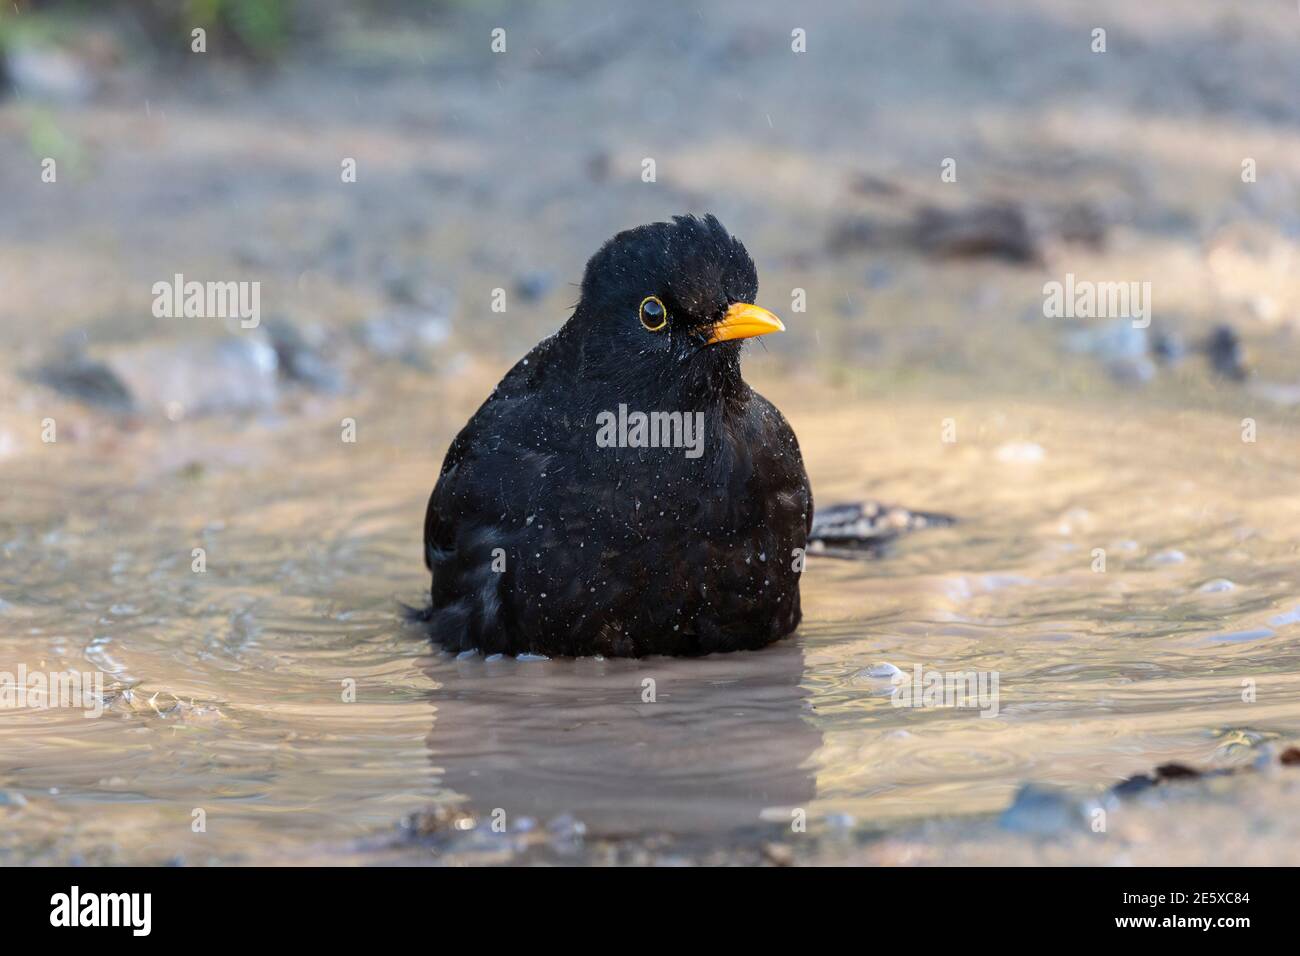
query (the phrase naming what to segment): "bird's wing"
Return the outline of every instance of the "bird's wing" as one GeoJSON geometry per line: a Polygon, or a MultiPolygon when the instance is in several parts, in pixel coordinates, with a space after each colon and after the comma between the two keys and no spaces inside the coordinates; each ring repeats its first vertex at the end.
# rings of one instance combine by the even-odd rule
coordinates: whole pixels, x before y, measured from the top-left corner
{"type": "Polygon", "coordinates": [[[486,448],[500,450],[500,441],[492,438],[499,433],[499,423],[510,415],[512,407],[520,397],[526,395],[532,386],[532,380],[545,368],[554,340],[553,336],[542,341],[512,367],[451,443],[440,470],[439,477],[427,504],[424,531],[424,558],[426,566],[433,571],[436,556],[447,551],[454,545],[457,513],[465,508],[464,494],[469,490],[468,476],[474,471],[474,461],[478,453],[486,448]]]}
{"type": "Polygon", "coordinates": [[[832,505],[814,513],[808,537],[811,547],[833,556],[850,556],[878,550],[901,535],[922,528],[947,526],[955,523],[956,519],[946,514],[916,511],[899,506],[883,504],[874,500],[832,505]]]}
{"type": "Polygon", "coordinates": [[[444,459],[438,480],[431,494],[427,505],[424,528],[424,559],[427,569],[433,570],[436,556],[451,548],[455,530],[443,516],[449,516],[451,501],[454,497],[453,489],[457,467],[464,458],[466,449],[472,446],[472,428],[475,423],[472,419],[452,443],[444,459]]]}
{"type": "Polygon", "coordinates": [[[784,473],[772,476],[775,485],[779,487],[797,486],[806,504],[805,521],[805,532],[810,533],[813,527],[814,515],[813,494],[803,462],[797,438],[793,430],[779,409],[761,394],[752,392],[751,407],[758,423],[757,429],[767,447],[768,459],[765,466],[784,473]]]}

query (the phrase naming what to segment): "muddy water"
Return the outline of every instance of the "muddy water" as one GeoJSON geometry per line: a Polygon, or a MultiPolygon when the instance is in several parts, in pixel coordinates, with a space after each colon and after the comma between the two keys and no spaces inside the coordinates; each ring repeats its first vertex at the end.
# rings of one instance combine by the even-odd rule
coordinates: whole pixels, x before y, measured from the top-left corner
{"type": "Polygon", "coordinates": [[[794,639],[762,652],[683,661],[461,659],[434,652],[396,617],[396,600],[418,601],[423,581],[418,549],[423,505],[444,446],[497,370],[469,370],[434,391],[422,375],[394,375],[360,407],[325,401],[232,428],[228,420],[90,433],[9,459],[0,518],[0,671],[103,673],[104,713],[93,720],[75,708],[4,710],[0,716],[0,861],[14,862],[330,862],[513,859],[517,845],[493,839],[491,820],[578,854],[599,839],[645,841],[658,834],[726,850],[781,836],[800,857],[799,816],[810,832],[894,834],[936,817],[985,822],[1028,780],[1090,794],[1169,759],[1220,767],[1251,764],[1260,749],[1300,735],[1300,502],[1293,497],[1296,427],[1274,423],[1244,443],[1237,414],[1107,403],[853,395],[792,380],[759,360],[756,375],[796,426],[820,502],[872,496],[960,514],[961,524],[911,536],[877,562],[811,557],[804,579],[806,622],[794,639]],[[886,666],[998,674],[997,716],[961,707],[896,708],[886,666]],[[437,819],[442,808],[452,837],[431,846],[402,821],[437,819]],[[342,443],[336,423],[347,413],[358,418],[358,442],[342,443]],[[943,442],[943,419],[952,418],[956,441],[943,442]]]}

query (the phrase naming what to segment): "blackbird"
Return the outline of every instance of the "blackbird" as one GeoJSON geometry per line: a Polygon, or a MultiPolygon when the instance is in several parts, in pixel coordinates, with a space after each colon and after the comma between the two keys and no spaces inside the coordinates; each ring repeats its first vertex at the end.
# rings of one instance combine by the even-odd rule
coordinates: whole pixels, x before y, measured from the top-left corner
{"type": "Polygon", "coordinates": [[[682,216],[620,232],[588,261],[573,316],[510,370],[450,445],[426,510],[424,557],[432,576],[429,607],[418,613],[435,641],[452,651],[560,656],[696,655],[762,647],[791,633],[800,622],[800,575],[813,512],[812,495],[795,435],[777,408],[745,384],[739,363],[743,339],[785,329],[778,317],[756,305],[757,271],[744,247],[712,216],[682,216]]]}

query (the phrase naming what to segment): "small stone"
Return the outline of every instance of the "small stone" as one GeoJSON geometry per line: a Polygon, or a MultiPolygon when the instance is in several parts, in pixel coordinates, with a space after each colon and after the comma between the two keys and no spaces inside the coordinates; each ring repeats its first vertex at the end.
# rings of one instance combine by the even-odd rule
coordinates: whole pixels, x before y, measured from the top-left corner
{"type": "Polygon", "coordinates": [[[108,350],[100,360],[71,353],[37,370],[36,379],[78,400],[117,412],[154,413],[174,421],[197,415],[255,411],[271,406],[278,397],[276,376],[279,362],[274,348],[256,336],[238,335],[206,339],[123,346],[108,350]]]}
{"type": "Polygon", "coordinates": [[[1235,589],[1236,585],[1229,580],[1222,578],[1217,578],[1206,582],[1199,587],[1198,591],[1204,593],[1217,593],[1231,591],[1235,589]]]}
{"type": "Polygon", "coordinates": [[[891,663],[885,662],[878,662],[858,672],[854,677],[860,677],[890,679],[905,674],[902,670],[891,663]]]}
{"type": "Polygon", "coordinates": [[[32,377],[38,382],[78,401],[118,413],[127,413],[133,409],[133,399],[127,387],[117,375],[104,363],[92,360],[78,353],[71,353],[53,360],[34,371],[32,377]]]}
{"type": "Polygon", "coordinates": [[[1243,348],[1237,332],[1231,326],[1221,325],[1214,329],[1204,345],[1204,350],[1212,370],[1216,373],[1230,380],[1243,381],[1248,374],[1245,364],[1243,348]]]}
{"type": "Polygon", "coordinates": [[[453,831],[472,829],[474,825],[473,817],[460,808],[440,805],[424,811],[418,811],[407,816],[400,825],[401,831],[410,837],[417,838],[453,831]]]}
{"type": "Polygon", "coordinates": [[[249,335],[234,335],[211,339],[172,342],[120,348],[106,355],[105,362],[127,386],[138,409],[173,417],[256,411],[270,407],[278,398],[278,361],[275,350],[267,342],[249,335]]]}
{"type": "Polygon", "coordinates": [[[331,363],[300,329],[288,320],[280,317],[271,317],[263,326],[276,354],[280,370],[285,378],[324,392],[335,393],[341,390],[344,378],[338,367],[331,363]]]}

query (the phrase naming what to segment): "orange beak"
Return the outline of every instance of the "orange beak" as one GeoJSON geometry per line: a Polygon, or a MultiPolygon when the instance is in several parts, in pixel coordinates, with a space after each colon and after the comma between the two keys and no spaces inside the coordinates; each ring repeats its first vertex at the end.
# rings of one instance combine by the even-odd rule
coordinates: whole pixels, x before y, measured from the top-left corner
{"type": "Polygon", "coordinates": [[[708,340],[709,345],[725,341],[742,339],[786,330],[783,324],[776,315],[756,305],[741,303],[737,303],[730,306],[721,321],[713,327],[712,333],[708,340]]]}

